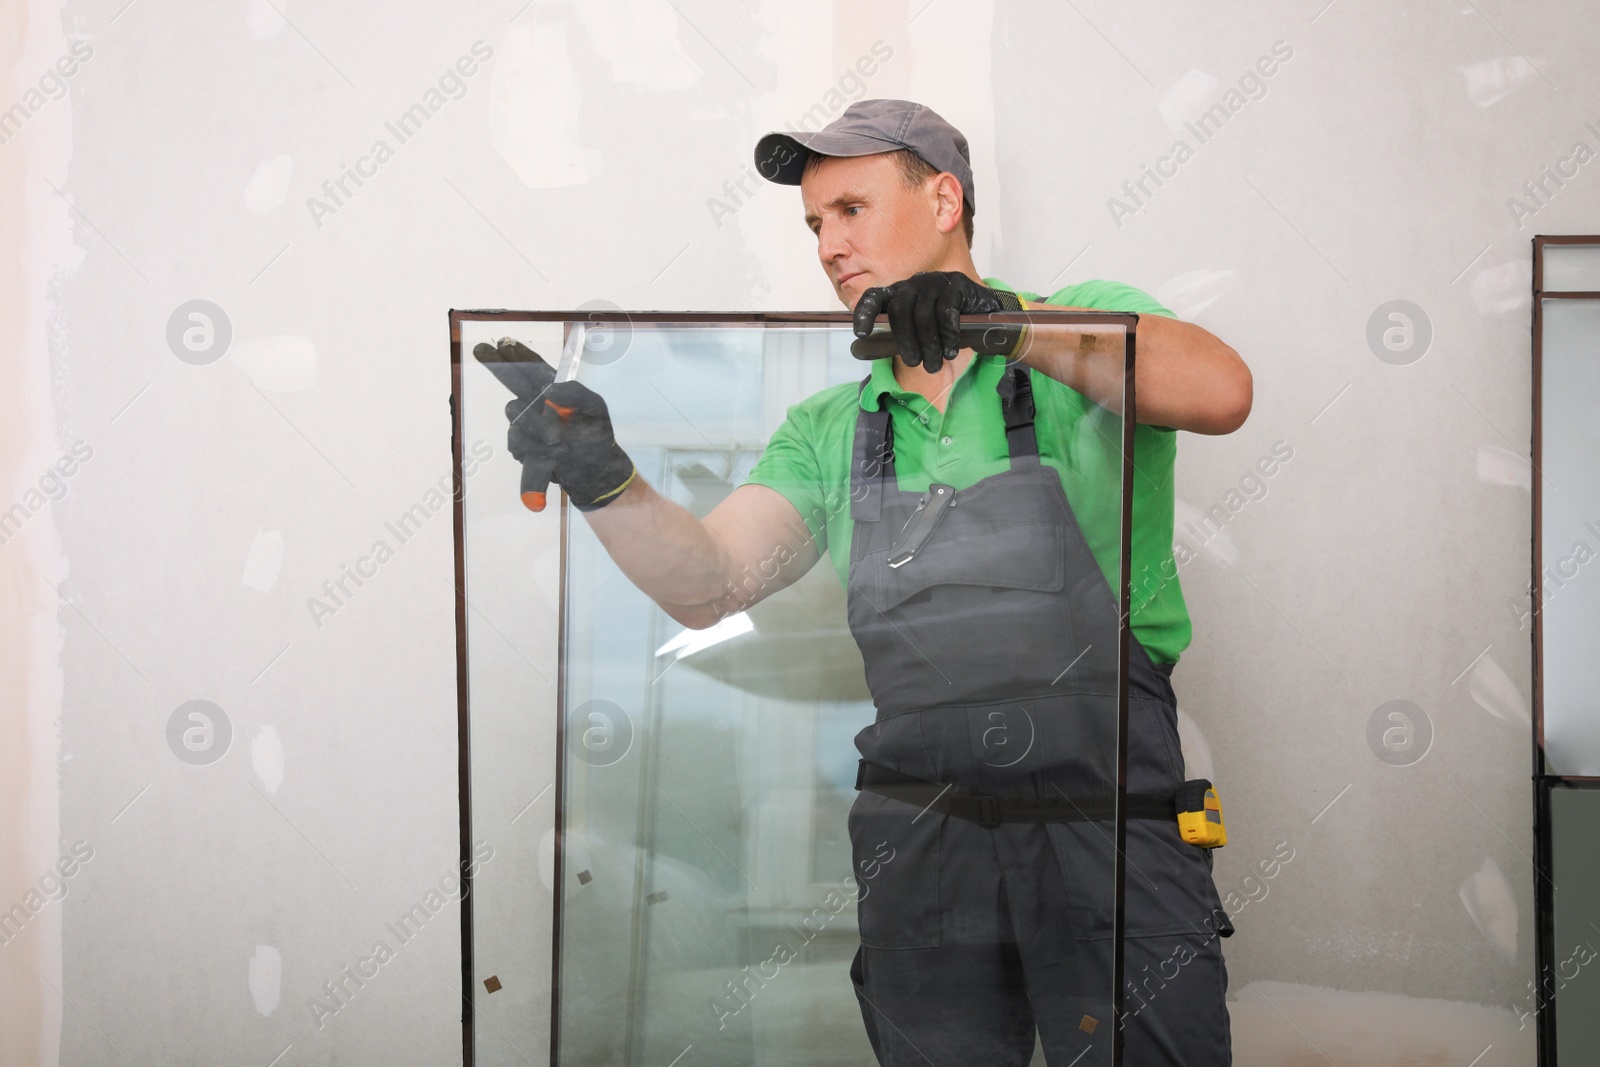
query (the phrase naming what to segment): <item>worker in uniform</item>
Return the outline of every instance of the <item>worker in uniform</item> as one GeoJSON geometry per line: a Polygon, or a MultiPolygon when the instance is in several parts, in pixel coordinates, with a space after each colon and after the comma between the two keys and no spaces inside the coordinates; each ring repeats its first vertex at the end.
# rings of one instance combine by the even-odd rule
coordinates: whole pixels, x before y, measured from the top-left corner
{"type": "MultiPolygon", "coordinates": [[[[774,131],[758,141],[755,165],[768,180],[799,187],[820,260],[865,344],[878,317],[886,315],[897,354],[873,360],[864,381],[829,388],[792,407],[745,482],[702,520],[654,492],[616,443],[602,398],[573,380],[509,403],[510,449],[538,483],[558,481],[624,572],[679,623],[701,629],[792,583],[827,552],[846,589],[848,623],[861,651],[877,719],[855,737],[861,760],[849,830],[857,870],[860,944],[850,970],[870,1045],[885,1067],[1026,1067],[1038,1038],[1050,1067],[1109,1065],[1113,1029],[1122,1027],[1126,1065],[1213,1067],[1231,1062],[1222,938],[1233,932],[1211,878],[1211,852],[1181,838],[1174,810],[1186,787],[1170,673],[1191,632],[1171,556],[1175,432],[1230,433],[1249,414],[1251,375],[1234,350],[1130,286],[1094,280],[1044,298],[977,275],[970,252],[974,189],[966,138],[931,109],[909,100],[859,100],[821,131],[774,131]],[[1119,608],[1112,586],[1120,567],[1123,333],[1033,322],[985,337],[982,354],[960,346],[959,318],[1036,306],[1139,313],[1132,569],[1163,575],[1137,587],[1129,613],[1123,1015],[1112,1016],[1119,608]]],[[[479,358],[536,359],[510,339],[479,358]]]]}

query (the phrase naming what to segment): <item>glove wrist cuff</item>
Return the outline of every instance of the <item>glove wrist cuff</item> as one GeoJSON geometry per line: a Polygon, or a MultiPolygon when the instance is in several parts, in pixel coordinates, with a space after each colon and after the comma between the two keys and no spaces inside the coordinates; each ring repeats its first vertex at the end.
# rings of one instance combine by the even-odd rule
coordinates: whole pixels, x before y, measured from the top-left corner
{"type": "Polygon", "coordinates": [[[597,510],[617,500],[638,476],[637,467],[620,447],[613,446],[614,454],[612,461],[588,484],[579,486],[565,485],[568,498],[580,512],[589,512],[597,510]]]}
{"type": "MultiPolygon", "coordinates": [[[[1031,332],[1027,324],[996,326],[1000,338],[1012,340],[1008,347],[1002,342],[1003,350],[998,353],[1009,361],[1015,361],[1028,346],[1031,332]]],[[[1027,302],[1015,293],[1002,290],[991,290],[1001,306],[1000,310],[1008,312],[1021,312],[1029,310],[1027,302]]]]}
{"type": "Polygon", "coordinates": [[[1001,311],[1025,311],[1024,301],[1014,293],[1002,290],[991,290],[1001,305],[1001,311]]]}

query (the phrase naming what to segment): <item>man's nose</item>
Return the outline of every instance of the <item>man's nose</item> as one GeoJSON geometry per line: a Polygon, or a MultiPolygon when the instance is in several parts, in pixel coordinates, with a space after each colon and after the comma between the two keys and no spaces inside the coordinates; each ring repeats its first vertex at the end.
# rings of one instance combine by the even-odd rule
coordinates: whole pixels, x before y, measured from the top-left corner
{"type": "Polygon", "coordinates": [[[819,226],[818,247],[818,254],[825,267],[831,268],[830,264],[832,260],[848,252],[848,247],[843,238],[839,227],[832,226],[825,221],[819,226]]]}

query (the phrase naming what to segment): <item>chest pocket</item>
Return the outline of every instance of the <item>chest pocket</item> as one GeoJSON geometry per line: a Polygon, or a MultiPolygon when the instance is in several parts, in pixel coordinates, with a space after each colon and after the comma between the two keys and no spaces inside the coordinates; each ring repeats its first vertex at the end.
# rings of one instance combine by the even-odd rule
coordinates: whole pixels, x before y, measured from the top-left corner
{"type": "Polygon", "coordinates": [[[1061,526],[1021,524],[974,536],[944,536],[931,541],[903,566],[892,569],[886,565],[876,568],[872,605],[885,613],[905,604],[925,601],[935,587],[948,585],[1052,593],[1061,593],[1065,584],[1065,532],[1061,526]]]}
{"type": "MultiPolygon", "coordinates": [[[[1059,594],[1065,587],[1067,540],[1073,520],[1069,511],[1059,504],[1059,494],[1039,493],[1037,473],[1007,472],[959,492],[937,528],[911,559],[896,567],[888,565],[892,538],[881,536],[873,540],[870,592],[873,607],[882,612],[923,600],[933,588],[946,585],[1059,594]]],[[[906,517],[883,523],[884,532],[904,526],[906,517]]]]}

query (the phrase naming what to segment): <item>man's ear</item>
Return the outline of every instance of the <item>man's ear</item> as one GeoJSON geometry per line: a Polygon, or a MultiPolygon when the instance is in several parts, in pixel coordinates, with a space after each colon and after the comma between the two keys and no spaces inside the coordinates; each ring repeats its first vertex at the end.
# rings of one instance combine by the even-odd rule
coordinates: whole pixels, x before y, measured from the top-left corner
{"type": "Polygon", "coordinates": [[[934,176],[931,191],[935,199],[935,226],[941,234],[949,234],[961,228],[961,214],[964,209],[963,192],[959,179],[949,172],[942,172],[934,176]]]}

